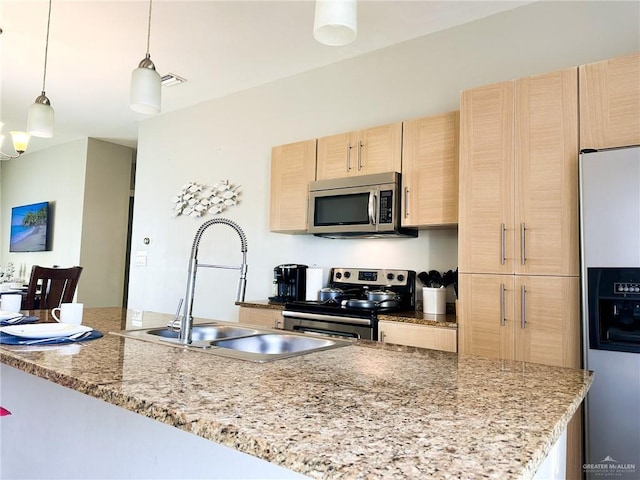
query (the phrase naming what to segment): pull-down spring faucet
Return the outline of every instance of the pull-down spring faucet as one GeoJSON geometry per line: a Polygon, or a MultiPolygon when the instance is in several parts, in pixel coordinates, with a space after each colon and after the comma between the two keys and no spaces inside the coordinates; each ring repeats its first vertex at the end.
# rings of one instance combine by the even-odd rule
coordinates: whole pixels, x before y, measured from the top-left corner
{"type": "Polygon", "coordinates": [[[196,276],[198,268],[208,268],[231,269],[239,270],[240,272],[236,296],[236,301],[243,301],[245,296],[247,268],[248,269],[246,260],[247,248],[247,242],[246,235],[238,224],[230,220],[222,218],[217,218],[208,221],[201,225],[196,234],[193,241],[189,263],[187,284],[185,298],[184,311],[180,323],[180,329],[178,337],[182,344],[190,344],[193,324],[193,318],[192,314],[195,289],[196,276]],[[203,234],[206,229],[215,224],[219,224],[226,225],[234,229],[240,238],[241,245],[242,261],[241,265],[237,266],[206,264],[198,264],[198,249],[203,234]]]}

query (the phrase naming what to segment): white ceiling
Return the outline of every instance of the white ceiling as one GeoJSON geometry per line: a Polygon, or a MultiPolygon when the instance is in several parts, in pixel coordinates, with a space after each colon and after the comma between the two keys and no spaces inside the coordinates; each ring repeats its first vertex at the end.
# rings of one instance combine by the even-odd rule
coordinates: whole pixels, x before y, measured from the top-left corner
{"type": "MultiPolygon", "coordinates": [[[[162,114],[356,56],[526,4],[532,1],[399,1],[359,0],[357,40],[346,47],[327,47],[316,42],[312,34],[314,1],[218,1],[154,0],[152,12],[150,54],[161,76],[170,72],[186,78],[189,82],[173,87],[163,87],[162,114]]],[[[148,11],[148,0],[113,0],[109,1],[53,0],[47,66],[46,93],[55,109],[56,129],[53,139],[32,138],[29,149],[33,151],[82,137],[94,137],[130,146],[136,146],[137,122],[147,117],[128,110],[129,75],[145,55],[148,11]]],[[[43,71],[48,0],[0,0],[0,27],[4,32],[0,37],[0,120],[4,125],[2,133],[26,129],[27,109],[41,92],[43,71]]],[[[7,137],[1,151],[14,152],[7,137]]]]}

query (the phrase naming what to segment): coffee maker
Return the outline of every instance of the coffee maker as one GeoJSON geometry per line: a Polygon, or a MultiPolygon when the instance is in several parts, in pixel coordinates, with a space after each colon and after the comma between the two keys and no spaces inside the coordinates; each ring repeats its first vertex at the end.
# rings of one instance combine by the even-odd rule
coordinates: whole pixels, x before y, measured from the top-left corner
{"type": "Polygon", "coordinates": [[[306,275],[307,265],[291,264],[278,265],[274,269],[272,296],[268,298],[271,303],[285,303],[290,301],[305,300],[306,290],[306,275]]]}

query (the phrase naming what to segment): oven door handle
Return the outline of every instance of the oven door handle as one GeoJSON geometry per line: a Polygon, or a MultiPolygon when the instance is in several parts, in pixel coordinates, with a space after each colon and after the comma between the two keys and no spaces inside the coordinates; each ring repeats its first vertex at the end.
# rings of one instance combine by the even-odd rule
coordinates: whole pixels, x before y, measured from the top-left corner
{"type": "Polygon", "coordinates": [[[285,317],[315,320],[323,320],[338,323],[346,323],[371,326],[371,320],[367,318],[362,318],[346,317],[338,315],[329,315],[323,314],[288,311],[283,311],[283,316],[285,317]]]}

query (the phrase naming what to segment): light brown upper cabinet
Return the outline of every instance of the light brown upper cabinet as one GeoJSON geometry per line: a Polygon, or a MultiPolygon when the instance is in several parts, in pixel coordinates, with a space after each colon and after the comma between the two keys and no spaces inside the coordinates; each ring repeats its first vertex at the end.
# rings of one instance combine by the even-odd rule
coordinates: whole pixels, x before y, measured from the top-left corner
{"type": "Polygon", "coordinates": [[[459,111],[447,113],[403,122],[402,174],[403,200],[402,225],[408,227],[422,227],[452,225],[458,224],[458,167],[459,111]]]}
{"type": "Polygon", "coordinates": [[[578,99],[577,68],[467,90],[461,94],[459,229],[459,272],[464,273],[479,273],[577,276],[579,272],[578,205],[578,99]]]}
{"type": "Polygon", "coordinates": [[[309,182],[315,180],[316,156],[316,139],[272,147],[271,165],[270,204],[270,230],[274,232],[289,233],[307,233],[307,207],[309,182]]]}
{"type": "Polygon", "coordinates": [[[580,81],[580,149],[597,149],[635,145],[640,145],[640,53],[585,65],[579,67],[580,81]]]}
{"type": "Polygon", "coordinates": [[[317,165],[317,180],[329,179],[388,172],[400,172],[402,159],[402,122],[320,138],[318,140],[317,165]]]}

